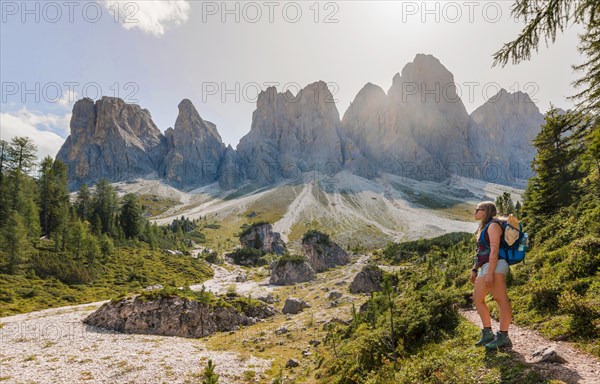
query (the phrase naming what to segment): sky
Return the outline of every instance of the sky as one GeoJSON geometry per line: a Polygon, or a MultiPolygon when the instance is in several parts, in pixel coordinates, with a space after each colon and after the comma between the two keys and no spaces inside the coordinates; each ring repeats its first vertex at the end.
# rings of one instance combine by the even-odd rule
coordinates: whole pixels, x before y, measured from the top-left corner
{"type": "Polygon", "coordinates": [[[186,97],[192,101],[202,118],[215,123],[224,142],[234,147],[250,129],[258,92],[273,84],[281,92],[289,89],[294,95],[301,88],[320,80],[328,83],[341,117],[361,88],[368,82],[378,85],[387,93],[394,75],[421,53],[434,55],[452,73],[460,96],[469,113],[495,95],[501,87],[511,92],[527,92],[543,114],[551,104],[567,110],[574,104],[565,98],[576,93],[571,83],[577,78],[570,67],[584,61],[576,49],[581,26],[575,25],[560,34],[554,44],[542,44],[530,61],[504,67],[492,67],[492,54],[517,36],[525,23],[510,15],[511,1],[226,1],[130,1],[0,1],[0,138],[8,141],[14,136],[31,136],[38,146],[38,156],[55,155],[68,135],[73,102],[83,97],[117,96],[149,110],[155,123],[161,131],[174,126],[180,101],[186,97]]]}

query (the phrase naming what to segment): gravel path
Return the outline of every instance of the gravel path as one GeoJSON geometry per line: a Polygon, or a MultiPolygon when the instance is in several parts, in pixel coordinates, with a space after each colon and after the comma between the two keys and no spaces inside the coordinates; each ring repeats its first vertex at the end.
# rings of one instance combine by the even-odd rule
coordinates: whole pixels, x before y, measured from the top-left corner
{"type": "MultiPolygon", "coordinates": [[[[512,353],[517,359],[528,364],[541,374],[547,379],[560,380],[566,383],[589,384],[600,384],[600,361],[594,357],[577,350],[567,343],[560,341],[550,341],[544,338],[534,331],[517,326],[513,324],[510,328],[510,337],[513,344],[512,353]],[[539,363],[534,363],[532,353],[544,347],[554,347],[558,355],[566,361],[562,364],[545,362],[539,363]]],[[[481,322],[476,310],[470,310],[468,311],[460,311],[462,315],[471,322],[481,328],[481,322]]],[[[498,330],[498,322],[492,319],[492,326],[494,330],[498,330]]]]}
{"type": "Polygon", "coordinates": [[[235,383],[244,382],[244,371],[253,371],[258,375],[270,367],[272,361],[253,357],[249,354],[208,351],[202,339],[115,333],[84,325],[82,320],[105,302],[98,302],[78,306],[64,307],[0,318],[0,382],[5,383],[46,383],[50,384],[91,383],[199,383],[199,376],[210,358],[216,365],[216,372],[221,375],[219,383],[235,383]]]}
{"type": "Polygon", "coordinates": [[[243,268],[234,265],[228,264],[226,268],[212,264],[214,275],[212,279],[208,280],[201,284],[190,286],[190,289],[198,291],[204,286],[206,290],[216,294],[225,294],[230,286],[235,285],[237,294],[243,296],[249,295],[253,298],[264,296],[273,291],[278,286],[268,285],[269,277],[266,277],[260,281],[249,280],[245,280],[247,272],[243,268]],[[241,276],[245,278],[240,279],[241,276]]]}

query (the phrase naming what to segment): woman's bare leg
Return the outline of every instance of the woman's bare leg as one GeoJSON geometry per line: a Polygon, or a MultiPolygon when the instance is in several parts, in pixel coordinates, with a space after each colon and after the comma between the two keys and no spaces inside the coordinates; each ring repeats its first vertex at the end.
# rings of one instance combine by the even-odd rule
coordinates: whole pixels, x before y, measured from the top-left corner
{"type": "Polygon", "coordinates": [[[497,303],[499,307],[500,317],[500,331],[508,332],[509,326],[512,321],[512,310],[510,302],[507,294],[506,281],[506,276],[503,274],[494,273],[494,283],[491,290],[494,299],[497,303]]]}
{"type": "Polygon", "coordinates": [[[485,283],[485,276],[478,276],[476,280],[473,295],[473,301],[482,322],[482,327],[491,327],[491,321],[489,309],[485,302],[485,298],[489,291],[485,283]]]}

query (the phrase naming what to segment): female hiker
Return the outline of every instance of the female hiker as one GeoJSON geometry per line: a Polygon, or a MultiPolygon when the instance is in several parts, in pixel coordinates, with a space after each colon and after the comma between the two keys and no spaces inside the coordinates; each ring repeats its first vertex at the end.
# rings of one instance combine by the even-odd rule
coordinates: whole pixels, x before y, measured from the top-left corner
{"type": "Polygon", "coordinates": [[[483,328],[481,338],[475,345],[483,346],[487,349],[495,349],[506,346],[511,346],[511,342],[508,336],[508,331],[512,318],[512,309],[508,298],[506,284],[506,274],[509,269],[508,263],[503,259],[498,259],[498,253],[502,232],[502,226],[496,222],[495,217],[497,213],[496,206],[491,202],[481,202],[477,207],[474,213],[474,218],[480,221],[477,233],[477,254],[470,279],[474,285],[473,300],[478,313],[481,319],[483,328]],[[485,301],[488,292],[492,294],[499,307],[500,317],[500,328],[495,337],[492,331],[490,313],[485,301]],[[481,241],[483,236],[485,242],[481,241]]]}

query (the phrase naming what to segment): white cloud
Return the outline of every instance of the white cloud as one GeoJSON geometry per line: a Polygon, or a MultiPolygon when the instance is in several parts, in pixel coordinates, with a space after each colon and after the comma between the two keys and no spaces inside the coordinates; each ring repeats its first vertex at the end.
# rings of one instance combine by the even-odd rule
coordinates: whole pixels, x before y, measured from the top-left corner
{"type": "Polygon", "coordinates": [[[149,33],[158,37],[164,35],[167,29],[171,27],[180,25],[188,20],[190,4],[187,0],[136,1],[126,0],[104,0],[104,4],[111,14],[116,16],[122,24],[125,29],[129,29],[138,28],[144,32],[149,33]]]}
{"type": "Polygon", "coordinates": [[[63,93],[62,97],[58,100],[58,104],[64,107],[69,108],[74,104],[78,97],[78,93],[71,89],[69,89],[64,92],[63,93]]]}
{"type": "Polygon", "coordinates": [[[48,155],[54,158],[65,140],[65,139],[50,129],[65,131],[65,129],[62,125],[66,122],[66,130],[68,134],[68,124],[71,114],[60,116],[50,114],[46,115],[37,114],[24,108],[14,113],[0,113],[0,137],[4,140],[9,141],[16,136],[27,136],[31,138],[38,147],[38,159],[41,159],[48,155]]]}
{"type": "Polygon", "coordinates": [[[16,118],[25,124],[51,131],[66,137],[69,133],[69,125],[72,113],[70,112],[63,115],[58,115],[50,113],[46,114],[39,114],[29,110],[25,107],[22,107],[21,109],[15,112],[6,113],[16,118]]]}

